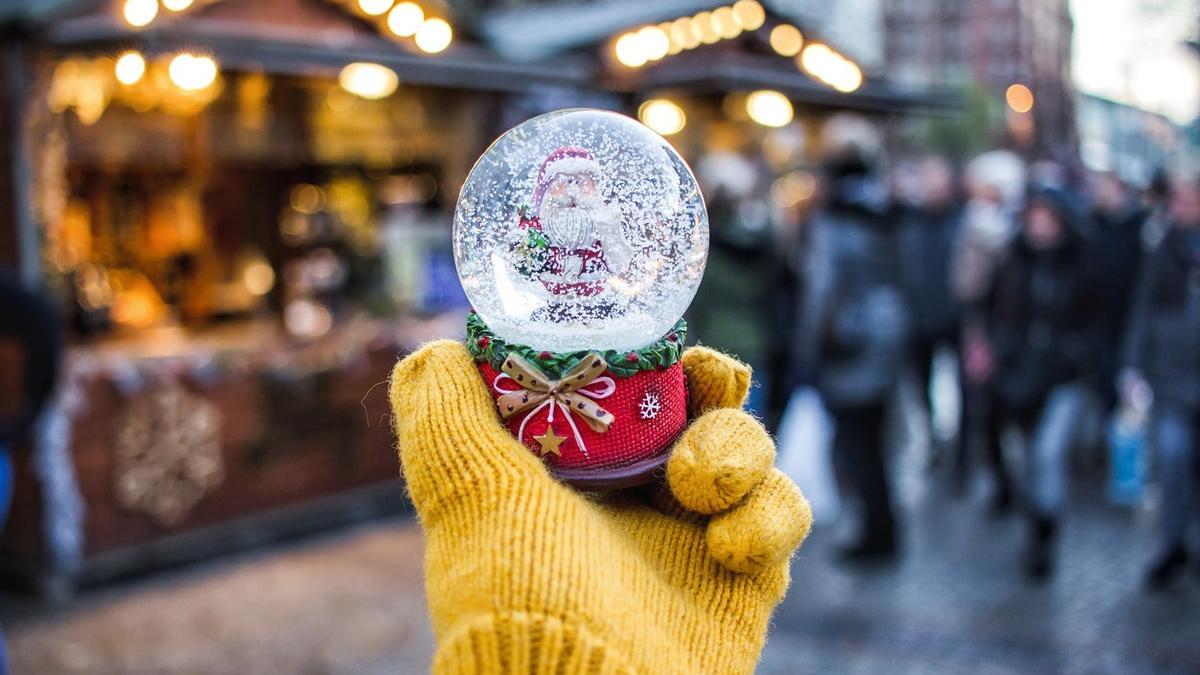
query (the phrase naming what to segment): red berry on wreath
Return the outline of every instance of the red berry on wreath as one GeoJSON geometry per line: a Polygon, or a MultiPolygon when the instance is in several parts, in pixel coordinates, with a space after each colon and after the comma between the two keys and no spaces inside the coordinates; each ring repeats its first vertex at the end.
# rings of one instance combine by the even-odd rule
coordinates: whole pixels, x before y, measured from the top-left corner
{"type": "Polygon", "coordinates": [[[667,338],[670,342],[674,343],[678,342],[678,336],[676,333],[672,333],[667,336],[667,338]]]}
{"type": "Polygon", "coordinates": [[[639,361],[639,358],[637,354],[633,352],[631,352],[626,355],[625,360],[630,363],[635,363],[639,361]]]}
{"type": "Polygon", "coordinates": [[[490,342],[490,338],[487,336],[482,336],[477,339],[477,344],[480,349],[486,349],[490,342]]]}
{"type": "Polygon", "coordinates": [[[542,360],[551,360],[554,356],[548,351],[543,351],[539,353],[538,358],[542,360]]]}

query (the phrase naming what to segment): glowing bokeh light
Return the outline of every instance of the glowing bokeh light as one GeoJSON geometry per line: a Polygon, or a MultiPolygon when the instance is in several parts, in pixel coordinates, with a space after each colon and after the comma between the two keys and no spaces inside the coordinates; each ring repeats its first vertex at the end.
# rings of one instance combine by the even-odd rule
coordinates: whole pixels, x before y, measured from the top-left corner
{"type": "Polygon", "coordinates": [[[665,99],[649,99],[638,108],[638,117],[641,122],[660,135],[667,136],[680,132],[686,126],[686,116],[682,108],[672,101],[665,99]]]}
{"type": "Polygon", "coordinates": [[[146,62],[144,57],[137,51],[129,51],[122,54],[115,63],[114,68],[114,74],[119,83],[129,86],[135,84],[141,80],[146,71],[146,62]]]}
{"type": "Polygon", "coordinates": [[[757,90],[748,95],[746,101],[746,111],[750,118],[757,123],[769,127],[782,127],[788,124],[794,117],[794,112],[791,102],[780,92],[772,90],[757,90]]]}
{"type": "Polygon", "coordinates": [[[171,81],[182,90],[190,92],[202,90],[213,84],[218,76],[218,67],[216,61],[208,56],[199,56],[187,53],[183,53],[174,57],[168,65],[168,75],[171,81]]]}
{"type": "Polygon", "coordinates": [[[387,16],[387,26],[392,33],[400,37],[412,37],[423,25],[425,18],[424,12],[420,6],[412,2],[400,2],[393,7],[387,16]]]}
{"type": "Polygon", "coordinates": [[[780,56],[790,57],[794,56],[800,52],[803,45],[803,37],[801,33],[796,27],[789,24],[781,24],[772,29],[769,38],[770,45],[780,56]]]}
{"type": "Polygon", "coordinates": [[[1019,83],[1014,83],[1008,87],[1005,93],[1006,104],[1015,112],[1020,113],[1027,113],[1034,107],[1034,97],[1032,92],[1027,85],[1019,83]]]}
{"type": "Polygon", "coordinates": [[[444,50],[451,44],[453,37],[453,31],[448,22],[439,18],[432,18],[425,21],[418,30],[415,36],[415,42],[418,48],[427,53],[432,54],[438,53],[444,50]]]}
{"type": "Polygon", "coordinates": [[[340,72],[338,80],[341,87],[347,91],[359,97],[372,100],[381,99],[393,93],[397,88],[399,80],[395,72],[388,68],[379,64],[363,62],[357,62],[346,65],[340,72]]]}
{"type": "Polygon", "coordinates": [[[139,28],[149,25],[156,17],[158,13],[159,7],[157,0],[125,0],[122,13],[125,21],[132,27],[139,28]]]}
{"type": "Polygon", "coordinates": [[[743,30],[748,31],[752,31],[757,29],[762,26],[765,20],[765,11],[761,4],[754,0],[740,0],[731,7],[735,18],[743,30]]]}

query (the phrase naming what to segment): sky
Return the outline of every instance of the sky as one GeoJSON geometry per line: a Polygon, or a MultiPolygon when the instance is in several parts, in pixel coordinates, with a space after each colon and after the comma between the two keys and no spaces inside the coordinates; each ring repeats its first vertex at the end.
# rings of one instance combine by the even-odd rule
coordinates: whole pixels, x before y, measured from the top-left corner
{"type": "Polygon", "coordinates": [[[1074,21],[1073,78],[1079,91],[1106,97],[1164,114],[1181,124],[1191,122],[1200,112],[1200,55],[1180,43],[1196,38],[1200,0],[1069,0],[1074,21]]]}

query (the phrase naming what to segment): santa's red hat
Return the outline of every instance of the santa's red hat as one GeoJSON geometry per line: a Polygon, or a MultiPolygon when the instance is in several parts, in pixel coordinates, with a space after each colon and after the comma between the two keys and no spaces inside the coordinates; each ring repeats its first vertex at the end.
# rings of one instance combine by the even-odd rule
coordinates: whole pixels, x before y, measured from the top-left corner
{"type": "Polygon", "coordinates": [[[601,172],[599,164],[588,150],[576,147],[564,146],[551,152],[542,163],[538,175],[532,199],[532,206],[535,212],[539,210],[545,193],[553,179],[560,175],[571,175],[589,173],[598,178],[601,172]]]}

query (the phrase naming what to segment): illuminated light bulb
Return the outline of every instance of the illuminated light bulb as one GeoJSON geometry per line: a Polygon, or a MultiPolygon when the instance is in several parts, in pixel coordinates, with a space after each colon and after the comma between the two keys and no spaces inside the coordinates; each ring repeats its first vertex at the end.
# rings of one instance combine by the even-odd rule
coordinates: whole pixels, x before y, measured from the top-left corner
{"type": "Polygon", "coordinates": [[[181,12],[186,10],[192,6],[195,0],[162,0],[162,6],[166,9],[173,12],[181,12]]]}
{"type": "Polygon", "coordinates": [[[338,80],[341,87],[347,91],[362,98],[373,100],[387,97],[395,91],[399,82],[398,77],[395,72],[388,68],[379,64],[363,62],[357,62],[346,65],[340,72],[338,80]]]}
{"type": "Polygon", "coordinates": [[[771,90],[759,90],[751,93],[746,100],[746,110],[750,118],[757,123],[769,127],[781,127],[786,125],[793,119],[794,113],[791,103],[784,95],[777,91],[771,90]]]}
{"type": "Polygon", "coordinates": [[[711,18],[714,32],[722,38],[727,39],[731,39],[738,36],[741,32],[742,28],[735,16],[732,7],[724,6],[713,10],[711,18]]]}
{"type": "Polygon", "coordinates": [[[693,32],[699,37],[701,43],[706,44],[713,44],[720,40],[720,36],[714,29],[712,18],[712,13],[707,11],[702,11],[693,16],[692,21],[693,32]]]}
{"type": "Polygon", "coordinates": [[[115,63],[114,68],[114,74],[119,83],[129,86],[135,84],[141,80],[146,71],[146,62],[143,56],[137,51],[129,51],[122,54],[115,63]]]}
{"type": "Polygon", "coordinates": [[[125,0],[123,7],[123,18],[131,27],[140,28],[149,25],[157,16],[159,7],[157,0],[125,0]]]}
{"type": "Polygon", "coordinates": [[[794,56],[800,52],[804,42],[802,34],[796,27],[789,24],[781,24],[772,29],[769,38],[770,46],[781,56],[790,57],[794,56]]]}
{"type": "Polygon", "coordinates": [[[658,25],[657,28],[667,36],[669,45],[667,55],[674,55],[680,53],[684,48],[681,42],[675,39],[676,38],[672,35],[673,23],[669,22],[665,22],[658,25]]]}
{"type": "Polygon", "coordinates": [[[172,59],[168,67],[168,75],[171,81],[182,90],[190,92],[202,90],[213,84],[218,76],[218,66],[213,58],[206,56],[197,56],[190,54],[184,53],[176,56],[172,59]]]}
{"type": "Polygon", "coordinates": [[[1032,92],[1027,85],[1019,83],[1014,83],[1008,87],[1005,93],[1006,104],[1015,112],[1020,113],[1027,113],[1034,107],[1034,97],[1032,92]]]}
{"type": "Polygon", "coordinates": [[[392,6],[394,0],[358,0],[358,6],[363,13],[372,16],[380,16],[386,13],[392,6]]]}
{"type": "Polygon", "coordinates": [[[853,92],[859,88],[863,82],[863,78],[861,70],[857,65],[847,59],[844,59],[839,77],[833,85],[836,89],[845,93],[853,92]]]}
{"type": "Polygon", "coordinates": [[[667,136],[680,132],[686,126],[686,116],[682,108],[670,100],[662,99],[649,99],[638,108],[638,117],[641,122],[660,135],[667,136]]]}
{"type": "Polygon", "coordinates": [[[682,17],[672,22],[669,35],[672,43],[678,43],[682,49],[686,50],[694,48],[700,44],[699,36],[693,31],[692,20],[688,17],[682,17]]]}
{"type": "Polygon", "coordinates": [[[756,30],[762,26],[765,20],[765,11],[761,4],[754,0],[740,0],[731,7],[735,18],[743,30],[748,31],[756,30]]]}
{"type": "Polygon", "coordinates": [[[797,59],[797,64],[815,78],[841,92],[848,93],[856,90],[862,85],[863,79],[862,71],[854,62],[821,43],[813,43],[808,45],[797,59]]]}
{"type": "Polygon", "coordinates": [[[412,2],[400,2],[393,7],[387,16],[387,27],[394,34],[400,37],[410,37],[416,34],[423,24],[425,20],[424,12],[421,7],[412,2]]]}
{"type": "Polygon", "coordinates": [[[646,63],[647,57],[639,35],[635,33],[626,33],[619,37],[614,45],[614,52],[617,59],[622,65],[632,68],[640,67],[646,63]]]}
{"type": "Polygon", "coordinates": [[[427,53],[432,54],[438,53],[444,50],[451,44],[453,37],[453,32],[449,23],[439,18],[433,18],[425,21],[418,30],[415,36],[415,42],[418,48],[427,53]]]}
{"type": "Polygon", "coordinates": [[[246,265],[242,272],[242,280],[244,288],[253,296],[264,296],[273,288],[275,281],[275,274],[273,269],[265,259],[259,258],[246,265]]]}
{"type": "Polygon", "coordinates": [[[655,26],[645,26],[636,33],[639,41],[648,61],[653,61],[658,60],[666,56],[670,48],[670,42],[665,32],[655,26]]]}
{"type": "Polygon", "coordinates": [[[805,70],[815,77],[821,78],[825,75],[830,59],[832,52],[828,47],[820,43],[812,43],[806,47],[799,57],[799,62],[805,70]]]}

